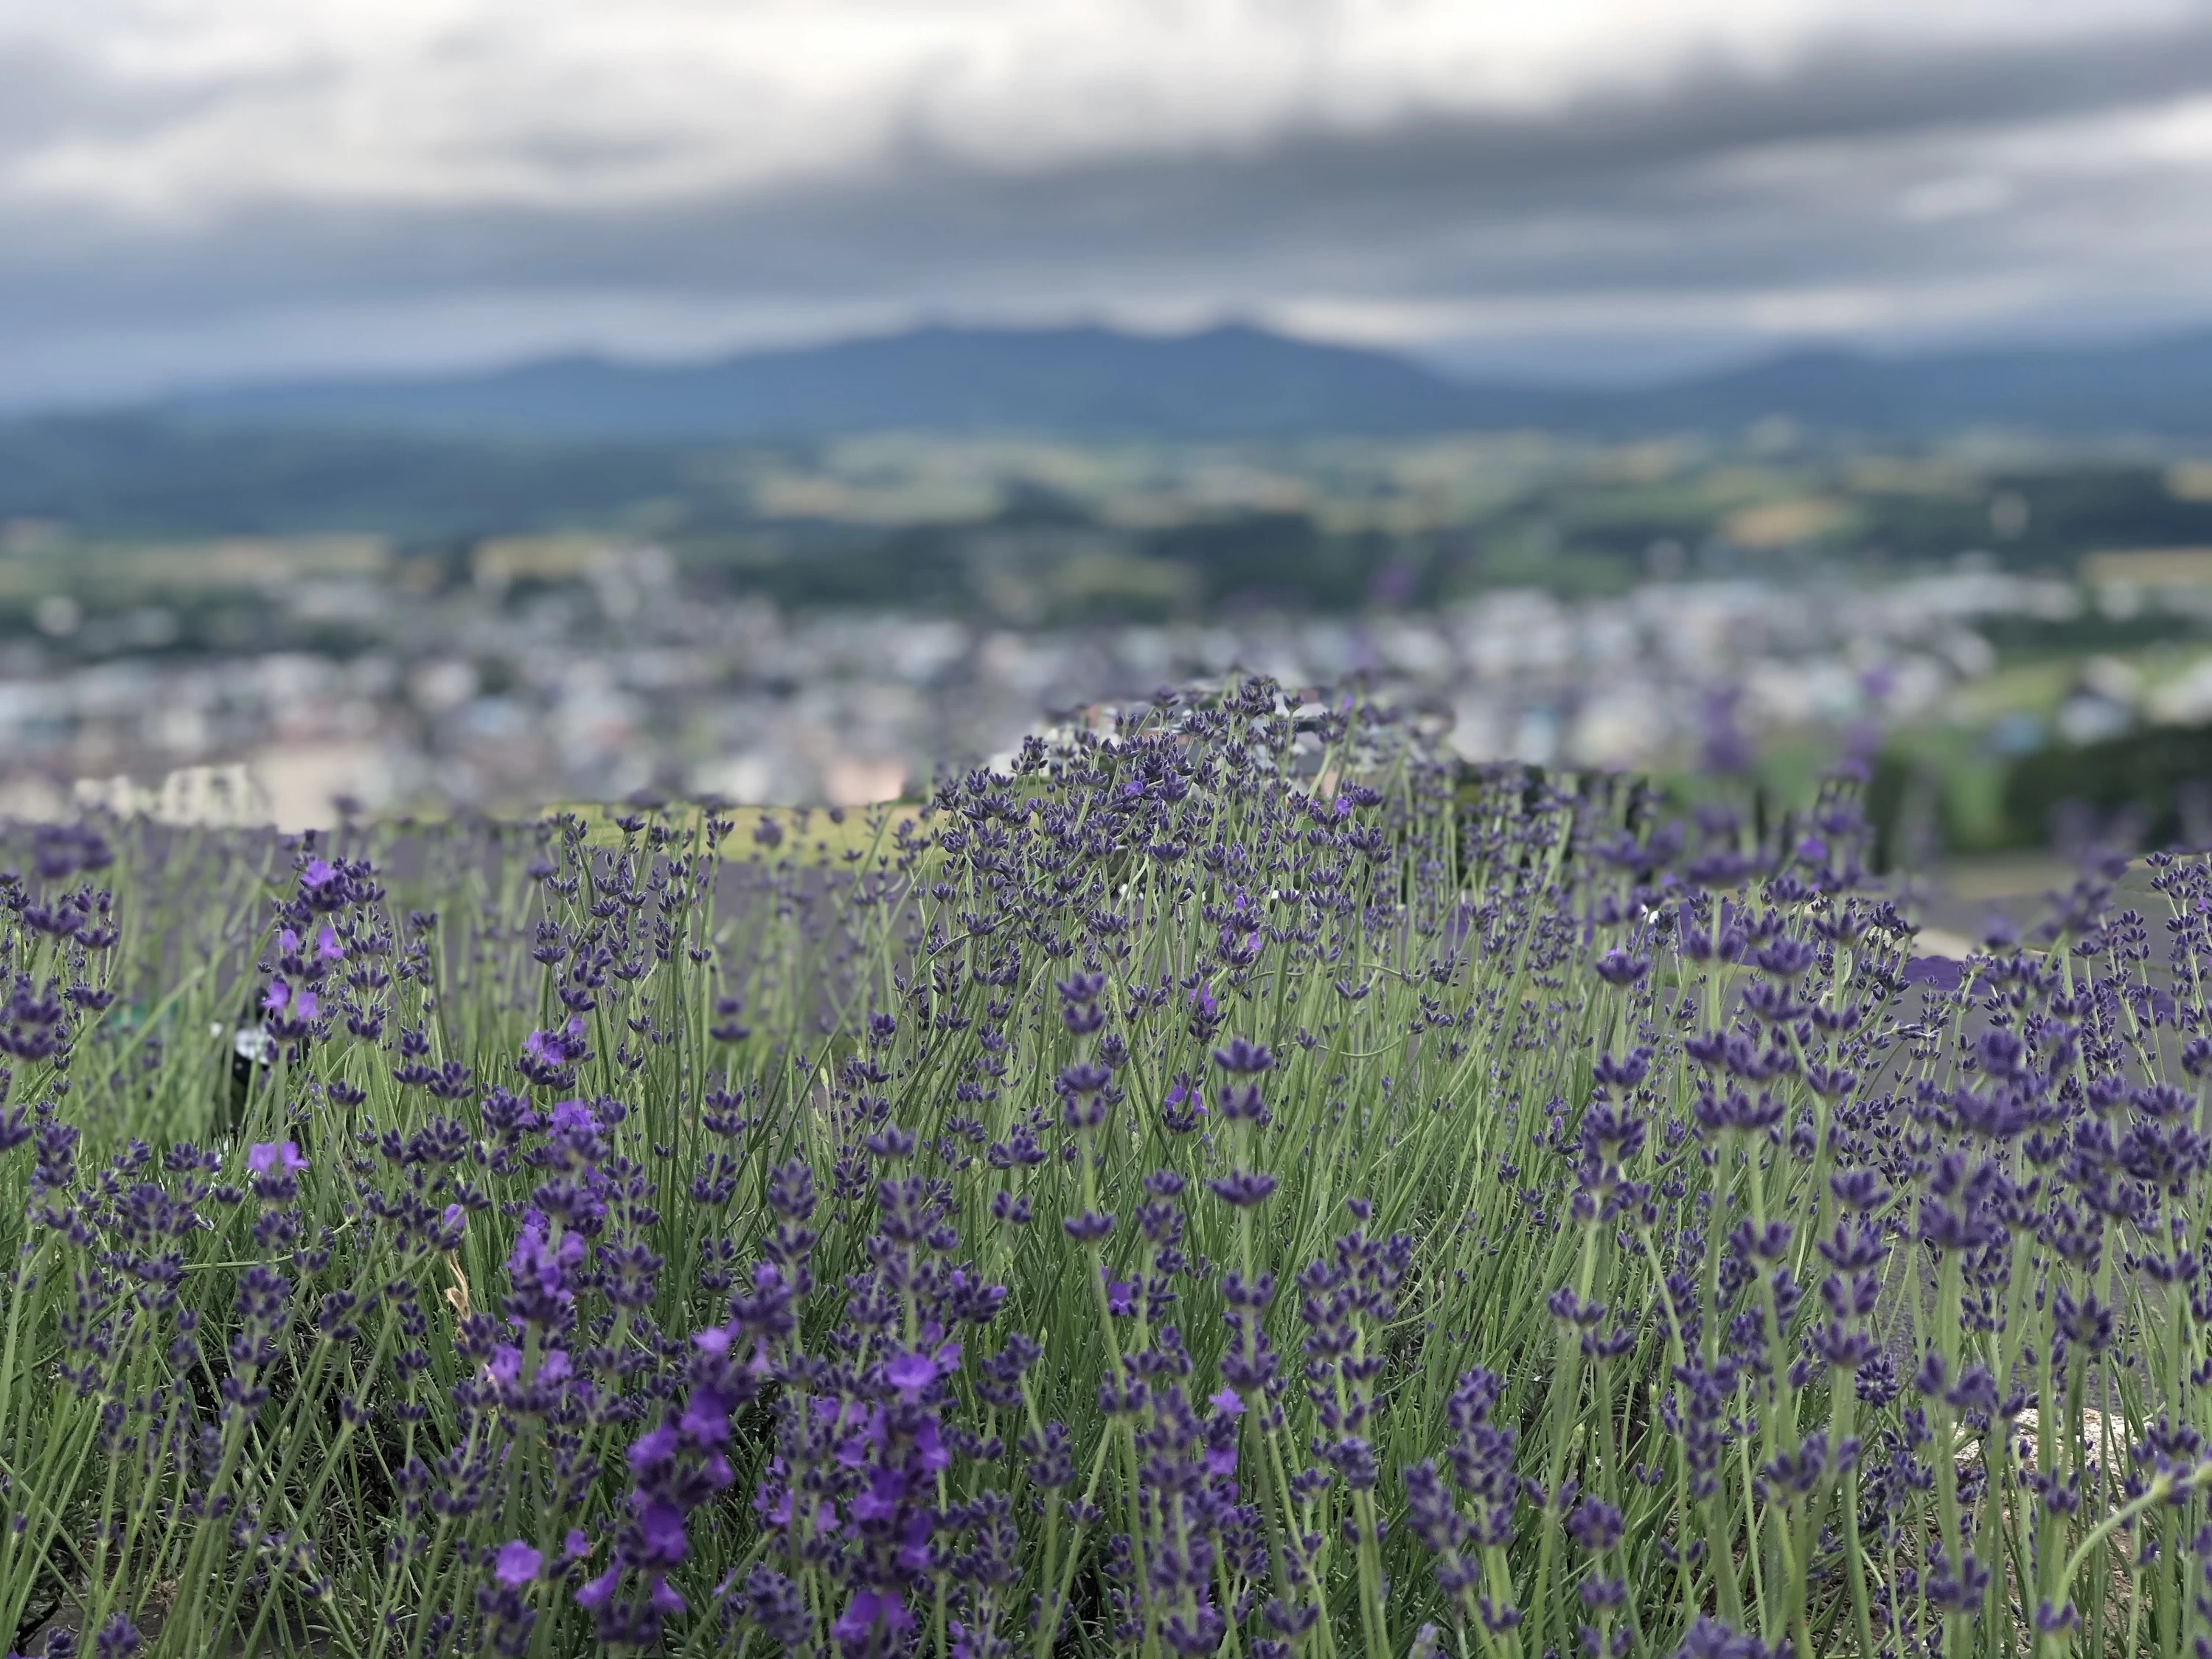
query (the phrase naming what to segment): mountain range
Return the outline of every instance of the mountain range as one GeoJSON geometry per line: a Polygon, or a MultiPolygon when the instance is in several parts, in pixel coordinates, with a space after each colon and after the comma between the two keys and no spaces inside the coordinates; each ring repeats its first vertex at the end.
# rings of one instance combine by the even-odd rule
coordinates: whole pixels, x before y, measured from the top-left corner
{"type": "Polygon", "coordinates": [[[482,373],[409,378],[350,378],[234,387],[176,398],[153,413],[223,426],[340,428],[393,434],[660,444],[819,437],[878,431],[1232,438],[1540,428],[1596,435],[1689,430],[1729,431],[1776,416],[1820,432],[1906,436],[1987,425],[2038,431],[2212,435],[2212,331],[2113,344],[2008,346],[1885,357],[1835,349],[1790,351],[1741,368],[1631,390],[1595,391],[1458,379],[1406,356],[1231,325],[1181,336],[1139,336],[1096,326],[1027,330],[933,327],[823,345],[750,352],[695,364],[660,365],[571,356],[482,373]]]}
{"type": "Polygon", "coordinates": [[[1991,425],[2063,436],[2136,434],[2212,441],[2212,331],[2111,346],[2021,347],[1888,358],[1835,351],[1787,353],[1735,371],[1611,392],[1464,380],[1404,356],[1230,326],[1177,337],[1134,336],[1096,327],[1025,331],[939,328],[675,367],[570,356],[481,374],[306,382],[210,391],[134,409],[0,420],[0,520],[56,520],[92,535],[273,533],[340,527],[434,540],[675,514],[692,526],[744,521],[754,509],[717,446],[874,432],[1189,440],[1537,428],[1600,439],[1695,431],[1731,435],[1770,416],[1789,416],[1811,433],[1902,441],[1991,425]]]}

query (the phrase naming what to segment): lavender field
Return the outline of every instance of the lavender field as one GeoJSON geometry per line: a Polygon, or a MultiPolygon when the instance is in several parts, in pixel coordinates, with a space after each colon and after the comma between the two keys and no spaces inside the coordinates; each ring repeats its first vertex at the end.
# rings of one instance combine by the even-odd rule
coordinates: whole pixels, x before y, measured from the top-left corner
{"type": "Polygon", "coordinates": [[[26,1655],[1022,1655],[1832,1656],[2212,1653],[2212,1288],[2205,1277],[2212,865],[2154,855],[2158,915],[2118,908],[2121,862],[2094,856],[2042,929],[1955,962],[1913,956],[1910,920],[1867,871],[1856,780],[1838,775],[1791,812],[1661,802],[1623,779],[1460,771],[1384,709],[1292,699],[1262,680],[1163,700],[909,805],[811,816],[676,806],[524,824],[365,825],[295,839],[112,821],[12,834],[0,1217],[9,1268],[0,1332],[0,1639],[26,1655]]]}

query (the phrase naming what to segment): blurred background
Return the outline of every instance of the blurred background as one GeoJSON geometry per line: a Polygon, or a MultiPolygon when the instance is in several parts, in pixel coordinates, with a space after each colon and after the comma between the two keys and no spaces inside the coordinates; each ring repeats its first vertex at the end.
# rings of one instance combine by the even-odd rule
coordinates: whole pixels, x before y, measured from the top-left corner
{"type": "Polygon", "coordinates": [[[657,790],[768,803],[857,803],[916,793],[939,767],[999,756],[1024,731],[1239,668],[1302,686],[1362,675],[1426,713],[1467,758],[1802,777],[1843,750],[1867,757],[1891,857],[1963,859],[1960,890],[1996,892],[2051,843],[2100,831],[2212,842],[2212,6],[2185,0],[80,0],[0,9],[0,811],[47,815],[86,798],[182,817],[326,823],[337,796],[386,811],[501,810],[657,790]]]}

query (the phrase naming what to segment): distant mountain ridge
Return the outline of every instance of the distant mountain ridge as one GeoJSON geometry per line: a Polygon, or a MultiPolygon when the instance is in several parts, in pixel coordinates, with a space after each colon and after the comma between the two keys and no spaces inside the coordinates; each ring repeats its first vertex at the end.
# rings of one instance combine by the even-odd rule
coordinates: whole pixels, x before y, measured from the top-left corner
{"type": "Polygon", "coordinates": [[[1986,347],[1884,358],[1837,349],[1794,351],[1734,371],[1690,380],[1621,399],[1617,410],[1636,423],[1710,429],[1780,414],[1820,430],[1876,434],[1926,434],[1977,425],[1996,425],[2063,433],[2144,433],[2196,436],[2212,434],[2212,331],[2194,331],[2115,343],[1986,347]]]}
{"type": "Polygon", "coordinates": [[[245,386],[177,397],[154,412],[223,425],[308,427],[410,434],[664,444],[820,437],[880,431],[1235,438],[1534,428],[1600,434],[1693,429],[1729,431],[1776,415],[1820,431],[1905,435],[1988,424],[2031,429],[2212,435],[2212,330],[2114,344],[1993,347],[1887,358],[1832,349],[1790,351],[1746,368],[1632,391],[1592,391],[1460,380],[1390,352],[1292,338],[1244,325],[1175,336],[1133,335],[1100,326],[1030,329],[928,327],[822,345],[750,352],[696,364],[658,365],[568,356],[477,374],[387,379],[351,378],[245,386]]]}
{"type": "Polygon", "coordinates": [[[1405,433],[1477,424],[1516,423],[1545,398],[1539,390],[1510,388],[1498,399],[1391,354],[1290,338],[1234,325],[1177,337],[1139,336],[1094,326],[1026,331],[932,327],[823,345],[747,353],[701,364],[659,366],[570,356],[473,375],[387,380],[351,380],[242,388],[175,400],[171,410],[218,419],[592,441],[705,441],[821,436],[879,430],[1267,437],[1322,432],[1405,433]]]}

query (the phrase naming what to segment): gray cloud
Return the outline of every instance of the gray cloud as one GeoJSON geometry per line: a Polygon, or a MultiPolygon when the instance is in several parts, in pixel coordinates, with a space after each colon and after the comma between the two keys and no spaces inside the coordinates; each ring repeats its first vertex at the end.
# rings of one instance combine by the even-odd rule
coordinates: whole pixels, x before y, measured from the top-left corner
{"type": "MultiPolygon", "coordinates": [[[[221,373],[191,367],[191,335],[212,330],[240,372],[300,366],[314,313],[383,316],[393,339],[459,296],[524,294],[545,343],[562,337],[562,295],[574,296],[568,338],[625,343],[613,313],[645,316],[655,295],[696,322],[702,344],[752,314],[794,319],[887,308],[979,314],[1149,307],[1366,319],[1368,331],[1437,343],[1457,336],[1651,338],[1704,331],[1718,342],[1808,331],[1869,336],[2166,321],[2212,290],[2211,148],[2130,146],[2129,123],[2212,92],[2212,14],[2179,25],[2063,44],[1943,51],[1838,46],[1770,79],[1709,63],[1643,96],[1586,100],[1545,118],[1407,117],[1364,132],[1306,126],[1255,144],[1028,172],[976,166],[915,137],[885,167],[815,186],[641,206],[595,208],[258,206],[167,230],[18,204],[0,223],[0,335],[47,366],[0,386],[0,398],[68,388],[77,349],[82,387],[124,386],[129,365],[100,362],[102,337],[137,341],[142,379],[221,373]],[[253,362],[256,315],[283,312],[294,343],[253,362]]],[[[62,77],[6,118],[21,131],[76,118],[124,119],[112,89],[62,77]]],[[[637,160],[622,141],[547,134],[540,156],[584,172],[637,160]]],[[[22,63],[0,63],[0,100],[40,76],[22,63]]]]}

